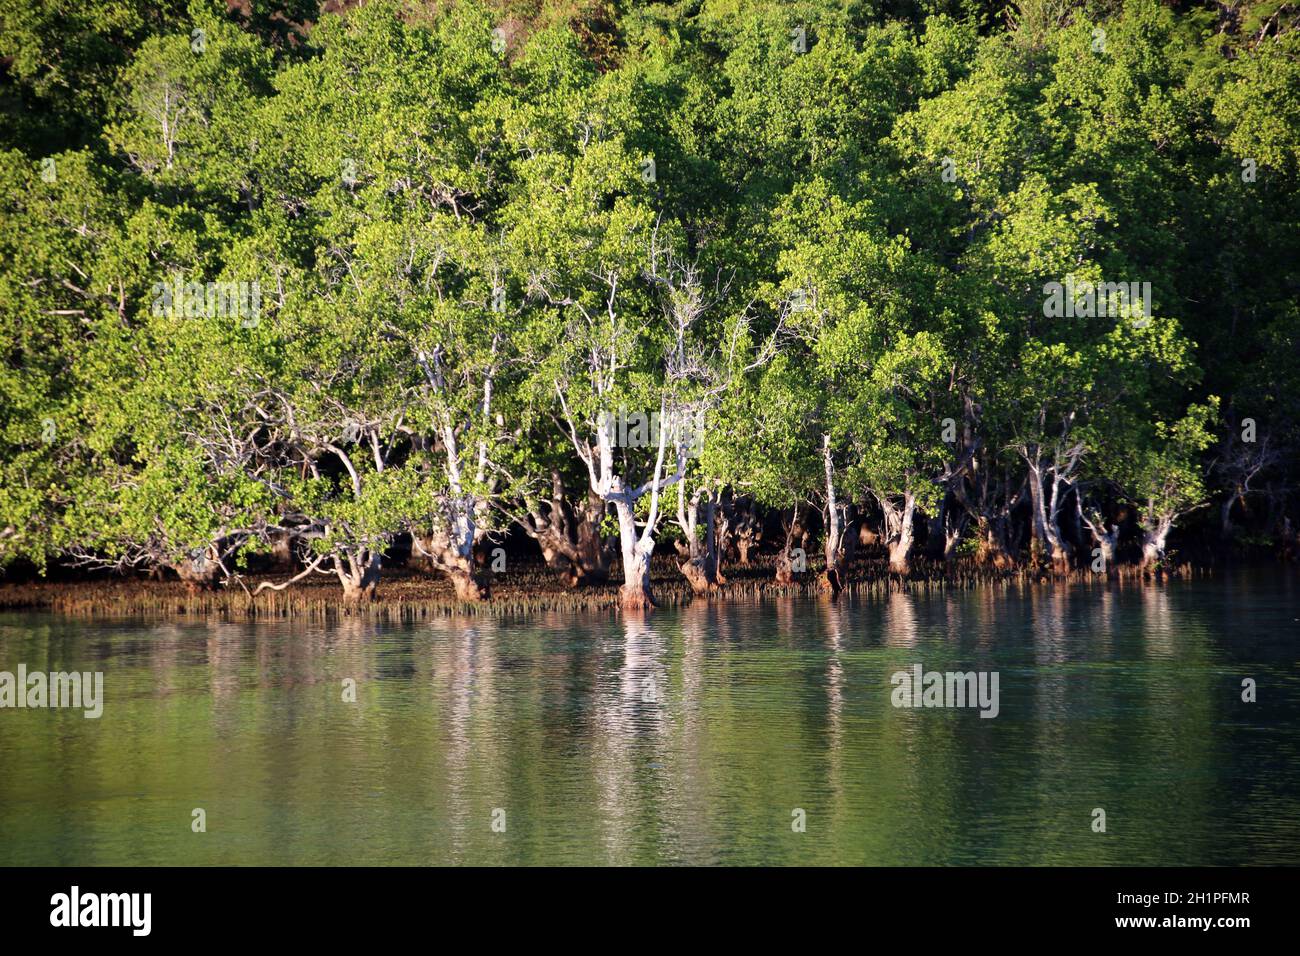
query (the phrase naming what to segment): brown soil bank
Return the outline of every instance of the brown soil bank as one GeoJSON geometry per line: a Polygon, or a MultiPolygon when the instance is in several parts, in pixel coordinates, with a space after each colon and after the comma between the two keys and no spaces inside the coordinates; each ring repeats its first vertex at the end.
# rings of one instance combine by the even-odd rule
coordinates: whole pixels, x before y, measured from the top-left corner
{"type": "MultiPolygon", "coordinates": [[[[359,614],[403,620],[462,614],[518,615],[549,611],[616,610],[620,607],[620,577],[615,573],[608,584],[573,589],[541,564],[493,575],[490,601],[460,601],[450,579],[407,568],[385,569],[375,601],[349,604],[335,578],[310,578],[285,590],[251,595],[260,581],[280,582],[290,575],[252,575],[209,590],[194,591],[181,582],[134,579],[0,585],[0,609],[44,609],[62,613],[101,616],[222,616],[242,618],[327,617],[359,614]]],[[[1121,574],[1100,575],[1085,571],[1063,576],[1027,569],[993,571],[968,562],[918,564],[905,581],[889,573],[885,561],[857,561],[832,585],[821,572],[811,569],[788,583],[777,583],[775,559],[727,568],[726,581],[704,598],[693,597],[691,588],[670,557],[653,562],[652,587],[658,606],[673,606],[695,599],[720,600],[806,593],[866,593],[902,590],[921,592],[988,586],[1045,586],[1065,582],[1143,581],[1136,568],[1120,568],[1121,574]]],[[[1197,577],[1209,574],[1209,570],[1184,565],[1148,578],[1197,577]]]]}

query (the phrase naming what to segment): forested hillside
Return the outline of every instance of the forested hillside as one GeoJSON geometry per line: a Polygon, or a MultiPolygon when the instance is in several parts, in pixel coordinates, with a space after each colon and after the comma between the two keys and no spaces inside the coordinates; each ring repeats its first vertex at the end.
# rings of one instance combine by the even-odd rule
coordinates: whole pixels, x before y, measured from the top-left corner
{"type": "Polygon", "coordinates": [[[649,603],[651,554],[673,553],[695,592],[715,588],[724,563],[775,550],[778,581],[820,574],[837,589],[868,552],[902,579],[943,561],[1057,573],[1161,569],[1185,554],[1295,556],[1300,509],[1295,483],[1300,436],[1300,39],[1295,3],[993,2],[460,2],[278,3],[0,0],[0,564],[37,572],[56,565],[175,573],[198,586],[226,584],[274,552],[285,570],[261,589],[331,574],[348,601],[374,597],[384,556],[411,551],[451,579],[461,600],[489,598],[493,550],[531,540],[566,587],[617,580],[625,607],[649,603]]]}

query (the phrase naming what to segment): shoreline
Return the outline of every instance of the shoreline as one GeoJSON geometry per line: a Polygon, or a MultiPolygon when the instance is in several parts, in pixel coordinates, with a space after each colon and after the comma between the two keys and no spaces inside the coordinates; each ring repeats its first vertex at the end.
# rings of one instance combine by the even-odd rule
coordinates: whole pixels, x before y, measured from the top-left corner
{"type": "MultiPolygon", "coordinates": [[[[310,579],[283,591],[264,591],[254,599],[249,593],[259,582],[286,580],[291,573],[249,575],[213,589],[194,591],[182,582],[121,578],[75,581],[38,581],[0,584],[0,611],[42,611],[87,618],[221,618],[240,620],[304,618],[327,619],[360,615],[394,620],[483,615],[509,617],[552,612],[622,611],[616,575],[607,584],[566,588],[557,575],[538,562],[515,571],[492,575],[492,597],[475,603],[458,599],[449,580],[434,572],[404,566],[385,570],[375,601],[348,603],[333,577],[310,579]]],[[[920,563],[906,581],[889,575],[883,559],[861,559],[850,568],[839,594],[865,595],[1021,587],[1049,587],[1070,584],[1146,584],[1217,576],[1226,566],[1182,564],[1153,574],[1122,565],[1103,575],[1080,569],[1061,575],[1028,567],[999,570],[979,566],[971,560],[920,563]]],[[[722,602],[774,597],[820,595],[836,597],[825,585],[822,572],[810,571],[792,584],[780,584],[774,580],[775,558],[762,557],[748,564],[723,567],[726,582],[705,596],[694,594],[671,557],[654,562],[652,588],[659,607],[681,606],[697,600],[722,602]]],[[[1261,565],[1284,567],[1288,562],[1246,562],[1242,567],[1261,565]]]]}

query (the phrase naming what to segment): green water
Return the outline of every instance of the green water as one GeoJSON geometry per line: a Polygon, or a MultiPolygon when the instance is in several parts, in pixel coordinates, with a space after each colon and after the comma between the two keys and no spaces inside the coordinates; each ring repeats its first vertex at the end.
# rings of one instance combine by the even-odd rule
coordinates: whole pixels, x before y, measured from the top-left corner
{"type": "Polygon", "coordinates": [[[1268,572],[1163,587],[1075,587],[753,603],[700,603],[629,621],[614,615],[545,615],[523,621],[463,619],[405,625],[88,622],[40,614],[0,614],[0,670],[102,670],[106,701],[98,721],[75,710],[0,709],[0,864],[654,864],[1300,864],[1300,577],[1268,572]],[[928,669],[997,671],[1000,715],[986,720],[973,709],[896,709],[889,675],[918,663],[928,669]],[[1246,676],[1258,682],[1258,702],[1240,700],[1246,676]],[[1092,832],[1094,807],[1106,812],[1106,833],[1092,832]],[[206,812],[206,832],[192,832],[193,809],[206,812]],[[356,703],[344,701],[343,679],[356,680],[356,703]],[[797,808],[805,813],[805,832],[793,828],[797,808]]]}

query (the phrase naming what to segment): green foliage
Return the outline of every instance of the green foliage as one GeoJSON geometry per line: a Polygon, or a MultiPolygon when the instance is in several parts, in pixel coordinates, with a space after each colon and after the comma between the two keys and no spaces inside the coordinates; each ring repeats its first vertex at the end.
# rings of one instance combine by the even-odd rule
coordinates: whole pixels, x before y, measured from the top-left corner
{"type": "MultiPolygon", "coordinates": [[[[296,530],[310,555],[382,550],[398,533],[464,526],[474,536],[518,518],[524,494],[586,491],[604,413],[702,413],[707,430],[684,478],[784,508],[826,496],[826,448],[839,501],[910,499],[930,514],[950,497],[1007,503],[1028,468],[1067,489],[1116,488],[1151,520],[1176,517],[1208,500],[1207,451],[1231,421],[1254,417],[1280,452],[1278,473],[1294,467],[1300,433],[1298,37],[1288,7],[1246,3],[1223,25],[1202,5],[1177,13],[1155,2],[1002,4],[801,2],[411,4],[377,0],[338,15],[299,2],[229,14],[223,5],[0,3],[6,94],[0,130],[0,563],[73,556],[110,565],[173,564],[205,548],[238,563],[282,527],[296,530]],[[1150,283],[1147,313],[1055,315],[1043,307],[1051,283],[1150,283]],[[160,289],[176,283],[257,283],[257,315],[158,308],[160,289]]],[[[614,473],[633,487],[655,475],[656,446],[618,447],[614,473]]]]}

